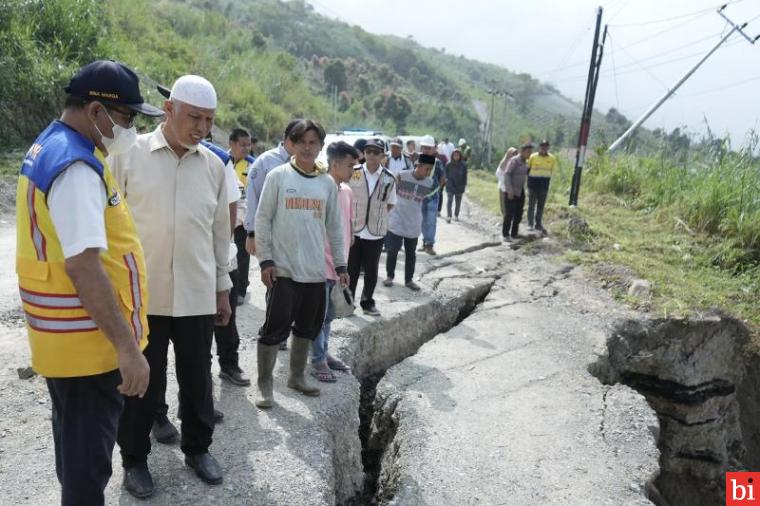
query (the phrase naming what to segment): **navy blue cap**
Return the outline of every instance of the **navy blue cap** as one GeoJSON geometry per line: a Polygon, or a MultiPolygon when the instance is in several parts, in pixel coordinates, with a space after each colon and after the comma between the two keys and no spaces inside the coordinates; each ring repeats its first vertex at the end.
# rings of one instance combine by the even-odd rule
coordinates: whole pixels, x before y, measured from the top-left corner
{"type": "Polygon", "coordinates": [[[360,138],[355,141],[353,145],[356,149],[360,151],[360,152],[363,151],[367,143],[367,139],[360,138]]]}
{"type": "Polygon", "coordinates": [[[97,60],[83,67],[71,80],[65,90],[68,94],[89,100],[95,100],[106,104],[121,105],[148,116],[163,116],[163,111],[146,103],[140,93],[138,76],[130,69],[123,64],[110,60],[97,60]]]}
{"type": "Polygon", "coordinates": [[[385,152],[385,143],[380,139],[369,139],[361,150],[365,151],[369,148],[375,148],[381,151],[381,152],[385,152]]]}

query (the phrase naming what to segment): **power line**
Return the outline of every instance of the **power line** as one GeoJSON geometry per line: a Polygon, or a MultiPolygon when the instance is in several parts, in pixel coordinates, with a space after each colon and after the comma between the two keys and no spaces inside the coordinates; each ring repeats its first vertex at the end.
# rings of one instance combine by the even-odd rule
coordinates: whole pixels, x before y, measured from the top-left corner
{"type": "MultiPolygon", "coordinates": [[[[643,70],[647,72],[648,74],[664,88],[667,89],[667,85],[661,80],[653,73],[649,71],[649,68],[644,66],[624,48],[618,46],[618,49],[622,50],[627,56],[643,70]]],[[[612,41],[611,44],[615,44],[612,41]]],[[[654,65],[650,66],[653,67],[654,65]]]]}
{"type": "MultiPolygon", "coordinates": [[[[719,31],[715,33],[672,48],[643,58],[637,59],[642,62],[659,59],[664,56],[675,52],[681,49],[684,49],[698,44],[702,42],[716,38],[716,36],[721,35],[719,31]]],[[[632,66],[636,64],[623,64],[618,68],[624,69],[632,66]]],[[[566,66],[565,68],[570,68],[570,66],[566,66]]]]}
{"type": "Polygon", "coordinates": [[[709,14],[709,12],[704,12],[703,14],[699,15],[689,18],[682,22],[670,27],[648,35],[632,43],[628,44],[621,49],[625,48],[629,48],[642,43],[649,41],[662,35],[666,33],[670,32],[695,21],[709,14]]]}
{"type": "MultiPolygon", "coordinates": [[[[686,43],[652,55],[639,59],[639,61],[647,61],[659,58],[666,55],[688,47],[694,46],[702,42],[713,39],[716,37],[721,35],[721,32],[717,32],[712,34],[686,43]]],[[[563,66],[555,68],[550,75],[552,77],[557,73],[563,70],[572,69],[576,67],[584,66],[588,64],[588,62],[583,62],[580,61],[563,66]]],[[[632,66],[632,64],[624,64],[619,68],[624,68],[632,66]]],[[[549,80],[548,76],[545,80],[549,80]]]]}
{"type": "MultiPolygon", "coordinates": [[[[568,48],[568,50],[565,54],[562,59],[559,60],[560,63],[565,61],[572,56],[573,56],[586,32],[590,31],[591,25],[587,25],[585,28],[580,31],[572,43],[568,48]]],[[[559,66],[550,71],[548,75],[553,78],[557,71],[568,67],[566,66],[559,66]]],[[[587,65],[587,62],[583,62],[583,65],[587,65]]],[[[593,23],[593,18],[591,20],[593,23]]]]}
{"type": "MultiPolygon", "coordinates": [[[[714,6],[686,13],[665,18],[651,20],[639,22],[616,24],[610,24],[609,26],[614,28],[631,27],[643,26],[671,21],[688,17],[696,16],[703,13],[712,12],[725,4],[720,4],[714,6]]],[[[726,2],[726,4],[731,4],[738,3],[745,0],[735,0],[732,2],[726,2]]]]}
{"type": "Polygon", "coordinates": [[[756,76],[744,80],[732,83],[727,84],[720,87],[708,89],[685,95],[677,95],[677,98],[687,98],[704,95],[712,93],[718,92],[733,88],[738,87],[751,82],[760,81],[760,76],[756,76]]]}
{"type": "MultiPolygon", "coordinates": [[[[623,75],[645,71],[649,69],[658,67],[681,61],[687,60],[696,56],[703,54],[703,52],[694,52],[689,54],[650,64],[646,66],[640,66],[639,63],[646,60],[641,59],[636,60],[632,63],[625,64],[618,67],[617,75],[623,75]],[[627,70],[621,72],[619,68],[623,68],[627,70]],[[639,67],[638,69],[634,69],[631,67],[639,67]]],[[[555,81],[556,82],[567,82],[578,81],[585,78],[585,76],[577,75],[576,76],[565,78],[555,81]]],[[[742,42],[738,39],[734,41],[726,43],[724,47],[731,47],[742,42]]],[[[607,77],[612,75],[612,71],[605,71],[602,75],[607,76],[607,77]]],[[[618,46],[618,50],[622,50],[630,56],[630,54],[618,46]]],[[[649,59],[653,59],[653,57],[648,58],[649,59]]]]}

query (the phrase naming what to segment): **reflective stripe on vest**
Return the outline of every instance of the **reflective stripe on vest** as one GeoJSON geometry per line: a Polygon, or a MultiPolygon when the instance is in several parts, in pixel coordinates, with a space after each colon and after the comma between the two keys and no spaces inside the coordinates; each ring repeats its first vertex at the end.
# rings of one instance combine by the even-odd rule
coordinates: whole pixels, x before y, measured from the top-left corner
{"type": "Polygon", "coordinates": [[[44,236],[40,230],[37,221],[37,216],[35,208],[36,194],[36,187],[31,181],[28,186],[27,195],[27,206],[30,220],[31,234],[38,261],[46,261],[46,241],[44,236]]]}
{"type": "Polygon", "coordinates": [[[130,281],[130,288],[133,306],[133,309],[130,320],[134,334],[139,342],[143,336],[143,330],[140,315],[140,310],[142,306],[140,281],[139,276],[139,271],[134,254],[131,253],[124,256],[124,261],[129,271],[130,281]]]}
{"type": "Polygon", "coordinates": [[[65,333],[78,332],[97,331],[98,327],[92,319],[88,317],[66,318],[58,318],[44,317],[32,314],[25,310],[26,320],[31,328],[35,330],[53,333],[65,333]]]}
{"type": "Polygon", "coordinates": [[[22,301],[32,306],[47,309],[83,309],[81,301],[77,295],[64,295],[35,292],[21,288],[19,290],[22,301]]]}

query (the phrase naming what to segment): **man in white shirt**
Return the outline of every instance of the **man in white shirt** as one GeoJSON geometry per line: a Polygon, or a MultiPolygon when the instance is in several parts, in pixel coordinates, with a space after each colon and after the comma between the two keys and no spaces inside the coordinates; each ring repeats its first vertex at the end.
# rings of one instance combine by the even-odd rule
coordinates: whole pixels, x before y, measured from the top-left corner
{"type": "Polygon", "coordinates": [[[147,464],[150,442],[149,436],[154,416],[161,371],[165,368],[169,340],[173,342],[179,391],[179,414],[182,421],[181,447],[187,464],[207,484],[219,484],[222,480],[221,467],[209,453],[214,427],[210,353],[214,325],[225,326],[230,318],[229,290],[232,286],[229,276],[230,228],[230,209],[225,182],[225,167],[217,156],[199,143],[208,135],[213,124],[217,102],[214,86],[202,77],[189,75],[179,78],[172,88],[170,98],[165,102],[166,120],[153,132],[139,136],[135,148],[113,160],[114,172],[131,208],[146,255],[149,291],[148,320],[150,329],[149,344],[144,353],[151,367],[151,381],[144,399],[127,400],[120,422],[118,439],[125,471],[125,488],[132,495],[143,499],[153,494],[154,486],[147,464]]]}
{"type": "Polygon", "coordinates": [[[365,163],[355,169],[353,177],[348,183],[352,190],[355,213],[353,221],[354,243],[349,252],[348,269],[351,293],[355,296],[360,270],[364,272],[364,284],[360,302],[364,313],[373,316],[380,316],[373,297],[376,285],[380,258],[388,224],[388,214],[397,201],[394,175],[382,166],[380,162],[383,156],[384,143],[378,139],[369,139],[364,147],[365,163]]]}
{"type": "Polygon", "coordinates": [[[454,144],[450,142],[449,138],[445,138],[442,142],[438,144],[437,149],[439,154],[443,155],[446,159],[446,163],[451,162],[451,157],[455,148],[454,144]]]}
{"type": "Polygon", "coordinates": [[[403,170],[414,170],[414,161],[403,152],[403,142],[400,138],[396,138],[390,141],[390,155],[388,158],[387,168],[396,178],[403,170]]]}

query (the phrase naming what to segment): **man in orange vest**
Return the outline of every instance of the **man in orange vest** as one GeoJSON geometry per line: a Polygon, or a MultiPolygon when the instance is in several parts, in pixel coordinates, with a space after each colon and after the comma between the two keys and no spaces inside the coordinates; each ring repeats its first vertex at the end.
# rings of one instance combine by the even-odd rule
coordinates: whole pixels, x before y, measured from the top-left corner
{"type": "Polygon", "coordinates": [[[16,267],[31,349],[33,369],[45,377],[52,402],[52,419],[57,475],[62,487],[62,505],[104,505],[104,490],[111,475],[112,453],[125,396],[144,396],[149,382],[149,366],[141,351],[147,345],[147,281],[143,252],[129,209],[104,157],[129,150],[137,136],[133,122],[137,113],[158,117],[162,111],[144,103],[140,94],[138,77],[129,68],[112,61],[96,61],[82,68],[66,89],[68,95],[61,118],[52,122],[35,141],[22,163],[17,192],[17,250],[16,267]]]}

